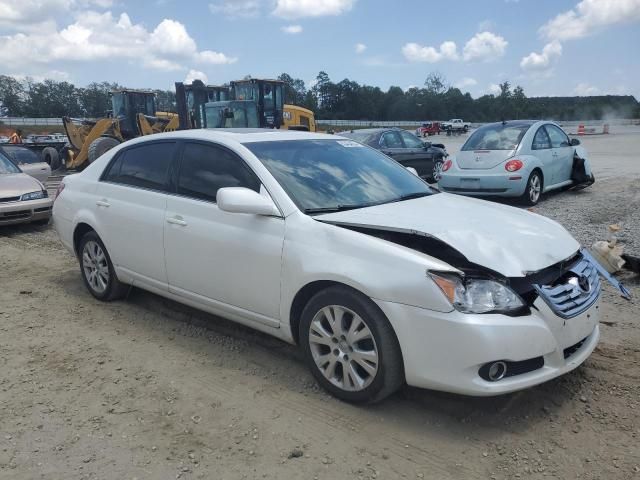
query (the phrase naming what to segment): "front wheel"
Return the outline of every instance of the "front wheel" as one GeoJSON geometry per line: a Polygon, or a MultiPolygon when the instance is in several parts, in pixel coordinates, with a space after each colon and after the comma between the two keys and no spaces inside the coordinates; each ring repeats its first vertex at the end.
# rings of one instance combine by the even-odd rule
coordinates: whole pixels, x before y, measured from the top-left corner
{"type": "Polygon", "coordinates": [[[331,287],[315,295],[303,310],[300,328],[300,341],[308,364],[314,376],[321,386],[338,398],[348,402],[356,403],[377,402],[394,393],[404,383],[404,373],[401,352],[394,331],[385,316],[371,300],[359,293],[343,287],[331,287]]]}
{"type": "Polygon", "coordinates": [[[536,170],[530,174],[526,185],[525,190],[521,198],[522,202],[526,205],[532,206],[536,205],[539,201],[542,193],[543,182],[541,174],[536,170]]]}

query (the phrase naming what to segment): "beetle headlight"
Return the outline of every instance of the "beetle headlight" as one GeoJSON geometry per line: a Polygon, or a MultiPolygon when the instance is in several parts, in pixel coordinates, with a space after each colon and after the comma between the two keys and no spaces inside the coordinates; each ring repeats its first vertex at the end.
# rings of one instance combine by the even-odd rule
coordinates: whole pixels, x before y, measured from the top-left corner
{"type": "Polygon", "coordinates": [[[39,190],[41,191],[37,191],[24,194],[21,196],[21,200],[24,201],[46,198],[48,195],[46,190],[39,190]]]}
{"type": "Polygon", "coordinates": [[[455,274],[436,273],[430,272],[429,274],[456,310],[466,313],[512,312],[520,309],[525,306],[521,298],[509,287],[495,280],[476,278],[463,278],[455,274]]]}

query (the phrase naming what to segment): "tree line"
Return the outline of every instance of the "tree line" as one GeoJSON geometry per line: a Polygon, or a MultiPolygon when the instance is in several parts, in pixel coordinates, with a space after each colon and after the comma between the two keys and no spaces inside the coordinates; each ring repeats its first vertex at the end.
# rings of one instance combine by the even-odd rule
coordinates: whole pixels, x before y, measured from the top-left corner
{"type": "MultiPolygon", "coordinates": [[[[527,97],[521,86],[512,86],[508,80],[499,85],[499,92],[475,98],[448,84],[442,75],[435,73],[428,74],[423,86],[408,89],[392,86],[387,91],[347,79],[334,83],[325,71],[319,73],[313,86],[308,88],[304,81],[284,73],[277,77],[285,83],[285,102],[306,107],[314,111],[318,119],[379,120],[411,120],[420,121],[459,118],[473,122],[486,122],[520,118],[566,120],[597,120],[605,118],[640,118],[640,104],[633,96],[545,97],[527,97]]],[[[123,88],[120,84],[107,82],[91,83],[84,87],[77,87],[66,81],[19,79],[0,74],[0,116],[31,117],[58,117],[65,116],[94,118],[104,116],[111,108],[110,91],[123,88]]],[[[175,92],[170,90],[153,90],[156,94],[158,111],[175,111],[175,92]]]]}

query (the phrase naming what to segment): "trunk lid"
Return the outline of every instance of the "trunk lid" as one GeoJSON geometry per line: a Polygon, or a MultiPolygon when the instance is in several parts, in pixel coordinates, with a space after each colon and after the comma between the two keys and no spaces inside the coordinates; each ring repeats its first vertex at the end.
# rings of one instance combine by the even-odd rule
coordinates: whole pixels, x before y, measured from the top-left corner
{"type": "Polygon", "coordinates": [[[511,150],[468,150],[460,151],[456,156],[457,165],[462,169],[475,169],[479,170],[490,169],[495,167],[511,157],[515,154],[515,149],[511,150]]]}

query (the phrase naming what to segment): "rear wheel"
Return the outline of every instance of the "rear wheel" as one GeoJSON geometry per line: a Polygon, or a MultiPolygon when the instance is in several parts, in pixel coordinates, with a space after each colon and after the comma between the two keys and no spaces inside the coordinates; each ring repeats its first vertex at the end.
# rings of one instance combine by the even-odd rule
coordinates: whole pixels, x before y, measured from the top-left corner
{"type": "Polygon", "coordinates": [[[79,247],[79,258],[82,276],[86,287],[95,298],[104,301],[111,301],[122,297],[126,294],[128,287],[119,281],[117,277],[108,253],[103,243],[99,237],[94,231],[90,231],[82,237],[79,247]]]}
{"type": "Polygon", "coordinates": [[[100,157],[100,156],[121,143],[117,139],[110,137],[100,137],[93,141],[90,145],[88,151],[88,159],[89,163],[92,163],[100,157]]]}
{"type": "Polygon", "coordinates": [[[526,185],[525,190],[521,198],[522,202],[526,205],[532,206],[536,205],[539,201],[542,193],[543,183],[541,174],[538,170],[534,170],[530,175],[526,185]]]}
{"type": "Polygon", "coordinates": [[[308,364],[314,376],[322,387],[338,398],[350,402],[359,403],[380,401],[397,390],[405,382],[401,352],[394,331],[385,316],[371,300],[359,293],[343,287],[332,287],[315,295],[303,310],[300,328],[300,341],[308,364]]]}
{"type": "Polygon", "coordinates": [[[441,157],[436,159],[435,158],[432,173],[430,180],[430,183],[437,183],[440,179],[442,174],[442,170],[444,163],[444,159],[441,157]]]}

